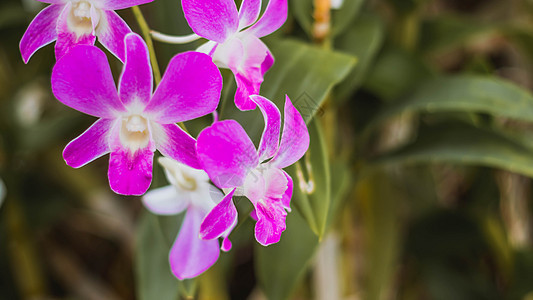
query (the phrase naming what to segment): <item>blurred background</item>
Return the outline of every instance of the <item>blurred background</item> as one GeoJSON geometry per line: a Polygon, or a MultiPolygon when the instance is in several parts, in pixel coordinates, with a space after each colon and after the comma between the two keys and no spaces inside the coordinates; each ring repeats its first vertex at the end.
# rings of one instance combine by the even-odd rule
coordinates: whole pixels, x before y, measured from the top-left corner
{"type": "MultiPolygon", "coordinates": [[[[277,61],[267,74],[261,92],[281,106],[287,93],[308,122],[312,140],[309,153],[289,171],[295,180],[295,194],[281,243],[264,248],[253,240],[253,221],[243,213],[231,238],[235,247],[211,269],[197,279],[180,282],[171,275],[167,260],[168,250],[179,229],[181,217],[157,217],[145,211],[138,197],[118,196],[110,190],[107,180],[107,156],[76,170],[65,165],[61,153],[66,144],[85,130],[95,120],[60,104],[51,93],[50,76],[55,60],[51,44],[38,51],[26,66],[17,47],[27,25],[46,4],[31,0],[2,0],[0,4],[0,215],[0,299],[254,299],[445,299],[533,299],[533,205],[532,200],[533,140],[533,0],[289,0],[289,18],[281,29],[264,39],[277,61]]],[[[141,7],[150,28],[169,34],[190,34],[178,0],[157,0],[141,7]]],[[[222,99],[218,110],[222,118],[236,118],[258,143],[263,124],[258,112],[239,113],[232,102],[235,86],[232,74],[225,69],[222,99]]],[[[195,49],[202,41],[184,45],[154,44],[161,70],[177,52],[195,49]]],[[[194,136],[212,120],[207,117],[186,123],[194,136]]],[[[129,9],[118,11],[134,31],[141,33],[133,13],[129,9]]],[[[168,184],[159,166],[154,164],[153,188],[168,184]]],[[[106,51],[116,80],[122,64],[106,51]]],[[[236,199],[240,212],[251,209],[247,199],[236,199]]]]}

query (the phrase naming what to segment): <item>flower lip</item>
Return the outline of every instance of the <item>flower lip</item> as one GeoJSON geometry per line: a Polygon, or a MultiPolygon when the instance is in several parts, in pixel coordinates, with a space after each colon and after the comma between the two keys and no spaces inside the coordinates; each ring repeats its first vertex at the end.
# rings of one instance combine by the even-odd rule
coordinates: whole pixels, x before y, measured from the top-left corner
{"type": "Polygon", "coordinates": [[[140,115],[135,114],[121,118],[120,131],[119,135],[121,143],[128,148],[133,151],[143,148],[147,146],[150,140],[150,128],[148,119],[140,115]]]}
{"type": "Polygon", "coordinates": [[[100,17],[100,10],[95,7],[91,2],[82,0],[71,5],[70,11],[67,18],[67,22],[69,29],[73,32],[79,37],[83,35],[93,33],[98,25],[100,17]],[[93,29],[93,22],[95,27],[93,29]],[[94,17],[97,20],[93,20],[94,17]]]}

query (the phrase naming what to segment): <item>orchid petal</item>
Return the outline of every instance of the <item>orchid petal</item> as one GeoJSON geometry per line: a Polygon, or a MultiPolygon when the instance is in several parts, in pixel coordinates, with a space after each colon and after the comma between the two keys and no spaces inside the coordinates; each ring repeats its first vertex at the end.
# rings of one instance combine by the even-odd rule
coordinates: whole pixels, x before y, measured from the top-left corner
{"type": "Polygon", "coordinates": [[[92,28],[92,32],[91,33],[96,36],[95,29],[99,23],[100,19],[100,15],[95,6],[93,5],[91,5],[90,10],[90,15],[92,28]]]}
{"type": "Polygon", "coordinates": [[[249,99],[251,95],[259,94],[260,86],[261,83],[255,83],[249,80],[246,76],[239,73],[235,73],[235,78],[237,86],[235,97],[235,103],[236,107],[242,111],[252,110],[256,108],[256,104],[249,99]]]}
{"type": "Polygon", "coordinates": [[[261,65],[261,72],[263,76],[272,66],[274,63],[274,58],[270,50],[267,47],[266,52],[267,54],[261,65]]]}
{"type": "Polygon", "coordinates": [[[146,45],[140,36],[134,33],[132,33],[127,35],[123,43],[126,43],[126,60],[121,77],[119,81],[119,93],[121,101],[127,106],[130,105],[142,104],[142,106],[149,102],[151,96],[153,79],[150,64],[150,60],[148,50],[146,45]]]}
{"type": "Polygon", "coordinates": [[[270,0],[266,9],[264,13],[260,19],[252,26],[245,31],[252,33],[259,38],[270,34],[275,31],[282,26],[285,22],[287,18],[288,11],[287,4],[287,0],[270,0]]]}
{"type": "Polygon", "coordinates": [[[20,49],[22,57],[25,63],[27,63],[32,55],[39,49],[52,42],[57,39],[56,27],[57,21],[62,9],[65,8],[61,5],[50,5],[42,10],[33,20],[28,27],[20,42],[20,49]]]}
{"type": "Polygon", "coordinates": [[[239,30],[251,25],[258,19],[260,13],[261,7],[261,0],[243,0],[241,6],[239,10],[239,30]]]}
{"type": "Polygon", "coordinates": [[[238,12],[234,0],[182,0],[182,4],[184,15],[189,25],[195,33],[207,39],[221,43],[225,41],[227,37],[237,32],[239,23],[238,12]]]}
{"type": "Polygon", "coordinates": [[[83,133],[75,139],[70,142],[65,148],[63,152],[63,156],[67,164],[68,165],[74,168],[79,168],[96,159],[110,152],[109,140],[109,136],[114,120],[110,119],[99,119],[83,133]]]}
{"type": "Polygon", "coordinates": [[[235,75],[237,86],[235,101],[237,107],[242,110],[255,109],[255,103],[248,98],[251,95],[259,94],[261,85],[264,79],[263,75],[273,63],[271,54],[269,50],[263,42],[253,35],[244,35],[241,39],[244,53],[240,58],[239,65],[229,65],[235,75]]]}
{"type": "Polygon", "coordinates": [[[196,52],[187,52],[176,55],[170,62],[164,75],[151,100],[144,111],[151,114],[153,119],[160,123],[167,124],[180,122],[190,120],[207,114],[213,112],[216,108],[220,98],[222,86],[222,77],[219,70],[208,55],[196,52]]]}
{"type": "Polygon", "coordinates": [[[54,67],[52,73],[52,90],[55,96],[59,101],[68,106],[84,113],[98,117],[107,118],[114,118],[117,113],[125,111],[124,107],[120,101],[114,83],[111,71],[108,64],[106,55],[95,46],[76,46],[70,53],[58,61],[54,67]]]}
{"type": "Polygon", "coordinates": [[[290,206],[290,202],[292,197],[293,191],[293,181],[289,174],[287,172],[283,171],[284,175],[286,176],[287,182],[287,188],[284,193],[281,200],[284,208],[290,212],[291,210],[290,206]]]}
{"type": "Polygon", "coordinates": [[[286,97],[284,116],[284,126],[279,149],[274,158],[269,163],[279,168],[284,168],[298,161],[306,152],[309,146],[309,134],[305,122],[300,114],[293,105],[287,95],[286,97]]]}
{"type": "Polygon", "coordinates": [[[140,149],[132,153],[129,149],[119,148],[111,152],[109,165],[108,176],[111,189],[118,194],[127,195],[141,195],[145,193],[149,187],[152,179],[153,151],[147,146],[146,148],[140,149]]]}
{"type": "Polygon", "coordinates": [[[201,210],[190,207],[187,211],[179,233],[170,251],[169,258],[172,273],[180,280],[196,277],[205,271],[217,261],[220,252],[219,248],[219,244],[217,240],[203,240],[198,237],[201,222],[205,215],[201,210]]]}
{"type": "Polygon", "coordinates": [[[240,124],[233,120],[226,120],[215,123],[205,129],[199,134],[197,142],[197,154],[203,168],[208,174],[212,181],[220,188],[229,188],[241,186],[244,182],[248,172],[259,164],[258,157],[254,145],[240,124]]]}
{"type": "Polygon", "coordinates": [[[185,210],[189,203],[188,196],[177,192],[176,188],[171,185],[160,188],[154,189],[147,192],[142,198],[143,205],[151,212],[158,215],[172,215],[177,214],[185,210]]]}
{"type": "Polygon", "coordinates": [[[259,200],[265,197],[266,189],[266,182],[264,177],[261,173],[256,170],[252,170],[248,173],[243,185],[242,186],[243,190],[243,194],[254,203],[259,200]]]}
{"type": "Polygon", "coordinates": [[[56,30],[57,32],[57,41],[55,45],[55,51],[56,59],[58,60],[71,50],[71,49],[77,45],[95,45],[96,37],[93,33],[93,25],[91,21],[90,28],[84,28],[79,30],[78,32],[72,31],[68,23],[69,21],[69,15],[71,12],[72,3],[70,2],[65,5],[65,6],[58,18],[56,30]]]}
{"type": "Polygon", "coordinates": [[[102,11],[103,14],[100,20],[100,24],[97,28],[96,34],[100,43],[114,55],[123,62],[125,61],[125,42],[124,40],[126,35],[132,32],[127,24],[116,12],[112,11],[102,11]]]}
{"type": "Polygon", "coordinates": [[[207,215],[204,219],[200,227],[200,238],[207,240],[215,239],[229,233],[226,231],[233,228],[237,222],[237,211],[232,199],[235,189],[234,189],[224,197],[221,202],[216,205],[207,215]]]}
{"type": "Polygon", "coordinates": [[[266,186],[265,195],[267,198],[278,199],[282,199],[287,189],[288,185],[288,180],[283,171],[279,169],[275,168],[269,168],[264,171],[263,175],[265,179],[265,188],[266,186]]]}
{"type": "Polygon", "coordinates": [[[283,207],[280,200],[276,199],[265,199],[256,204],[255,207],[258,220],[255,227],[255,236],[257,241],[264,246],[279,242],[282,233],[286,228],[285,220],[287,213],[283,207]]]}
{"type": "Polygon", "coordinates": [[[251,100],[258,105],[263,115],[265,125],[259,146],[258,152],[260,161],[273,157],[277,150],[279,146],[279,142],[281,125],[281,117],[280,113],[278,109],[271,101],[264,97],[257,95],[251,95],[251,100]]]}
{"type": "Polygon", "coordinates": [[[98,7],[99,8],[107,10],[119,10],[127,8],[152,2],[154,0],[98,0],[94,2],[96,2],[98,7]]]}
{"type": "Polygon", "coordinates": [[[164,125],[158,124],[152,124],[152,130],[153,138],[157,149],[165,156],[167,156],[179,162],[194,168],[199,169],[200,165],[197,158],[196,151],[196,141],[176,124],[168,124],[164,125]]]}

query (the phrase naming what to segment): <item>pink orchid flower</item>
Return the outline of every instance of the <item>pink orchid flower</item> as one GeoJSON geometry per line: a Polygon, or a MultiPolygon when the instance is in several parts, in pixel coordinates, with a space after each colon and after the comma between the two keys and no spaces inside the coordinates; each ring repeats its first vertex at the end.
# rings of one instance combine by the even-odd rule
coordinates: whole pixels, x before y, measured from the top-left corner
{"type": "Polygon", "coordinates": [[[69,166],[78,168],[110,152],[110,159],[108,175],[111,189],[117,193],[128,195],[140,195],[146,192],[151,182],[154,150],[158,150],[164,155],[170,157],[194,168],[200,168],[195,149],[195,140],[174,123],[193,119],[212,112],[217,108],[222,86],[222,78],[218,69],[207,55],[196,52],[187,52],[175,56],[170,62],[160,84],[152,95],[152,75],[146,43],[136,34],[132,33],[125,37],[126,57],[117,92],[106,56],[101,50],[93,46],[81,45],[74,48],[56,63],[52,73],[52,89],[55,96],[62,103],[81,112],[101,118],[86,131],[67,145],[62,155],[69,166]]]}
{"type": "Polygon", "coordinates": [[[210,210],[225,197],[222,192],[209,183],[209,178],[205,171],[194,169],[165,157],[161,157],[158,162],[164,167],[167,178],[171,185],[149,191],[143,197],[143,205],[154,214],[163,215],[173,215],[178,214],[186,210],[186,214],[176,239],[171,248],[169,255],[169,260],[172,273],[180,280],[196,277],[212,266],[217,260],[219,256],[219,242],[215,240],[202,240],[199,236],[201,222],[210,210]]]}
{"type": "Polygon", "coordinates": [[[77,44],[94,45],[97,35],[101,44],[123,62],[125,58],[124,37],[132,31],[123,19],[114,11],[150,2],[154,0],[39,0],[39,1],[52,4],[41,11],[30,24],[20,42],[20,49],[24,62],[27,63],[32,55],[40,48],[52,42],[57,40],[55,47],[56,60],[60,58],[77,44]]]}
{"type": "Polygon", "coordinates": [[[250,110],[255,108],[256,104],[249,99],[250,95],[258,94],[265,72],[273,65],[274,59],[268,48],[259,38],[270,34],[283,25],[287,17],[287,0],[270,0],[262,17],[258,20],[261,8],[261,0],[243,0],[239,12],[237,9],[234,0],[181,0],[185,17],[193,31],[198,35],[209,40],[206,44],[202,45],[197,51],[209,54],[213,57],[213,61],[220,67],[230,69],[234,73],[237,86],[235,101],[237,107],[242,110],[250,110]]]}
{"type": "MultiPolygon", "coordinates": [[[[255,228],[255,236],[258,242],[265,246],[279,241],[281,234],[285,229],[285,220],[287,213],[290,209],[290,201],[292,196],[293,182],[290,176],[282,169],[296,162],[302,157],[309,147],[309,135],[304,121],[287,96],[285,104],[283,133],[279,142],[281,118],[279,110],[271,101],[258,95],[250,96],[252,101],[258,105],[263,114],[265,121],[265,125],[258,151],[240,124],[233,120],[226,120],[217,122],[202,131],[198,137],[197,146],[198,159],[211,179],[218,187],[231,190],[230,194],[246,196],[254,205],[257,222],[255,228]]],[[[237,212],[231,197],[227,196],[207,215],[202,224],[200,234],[203,239],[213,239],[228,234],[237,218],[237,212]]]]}

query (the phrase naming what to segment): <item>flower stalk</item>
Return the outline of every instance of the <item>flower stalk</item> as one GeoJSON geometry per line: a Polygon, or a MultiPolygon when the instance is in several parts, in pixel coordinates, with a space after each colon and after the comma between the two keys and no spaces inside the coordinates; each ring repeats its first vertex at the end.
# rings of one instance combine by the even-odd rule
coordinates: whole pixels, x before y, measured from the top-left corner
{"type": "Polygon", "coordinates": [[[161,74],[158,63],[156,57],[155,51],[150,33],[150,29],[142,13],[142,12],[138,6],[132,6],[131,8],[140,28],[144,39],[147,45],[148,49],[153,72],[156,85],[157,86],[161,80],[161,74]]]}

